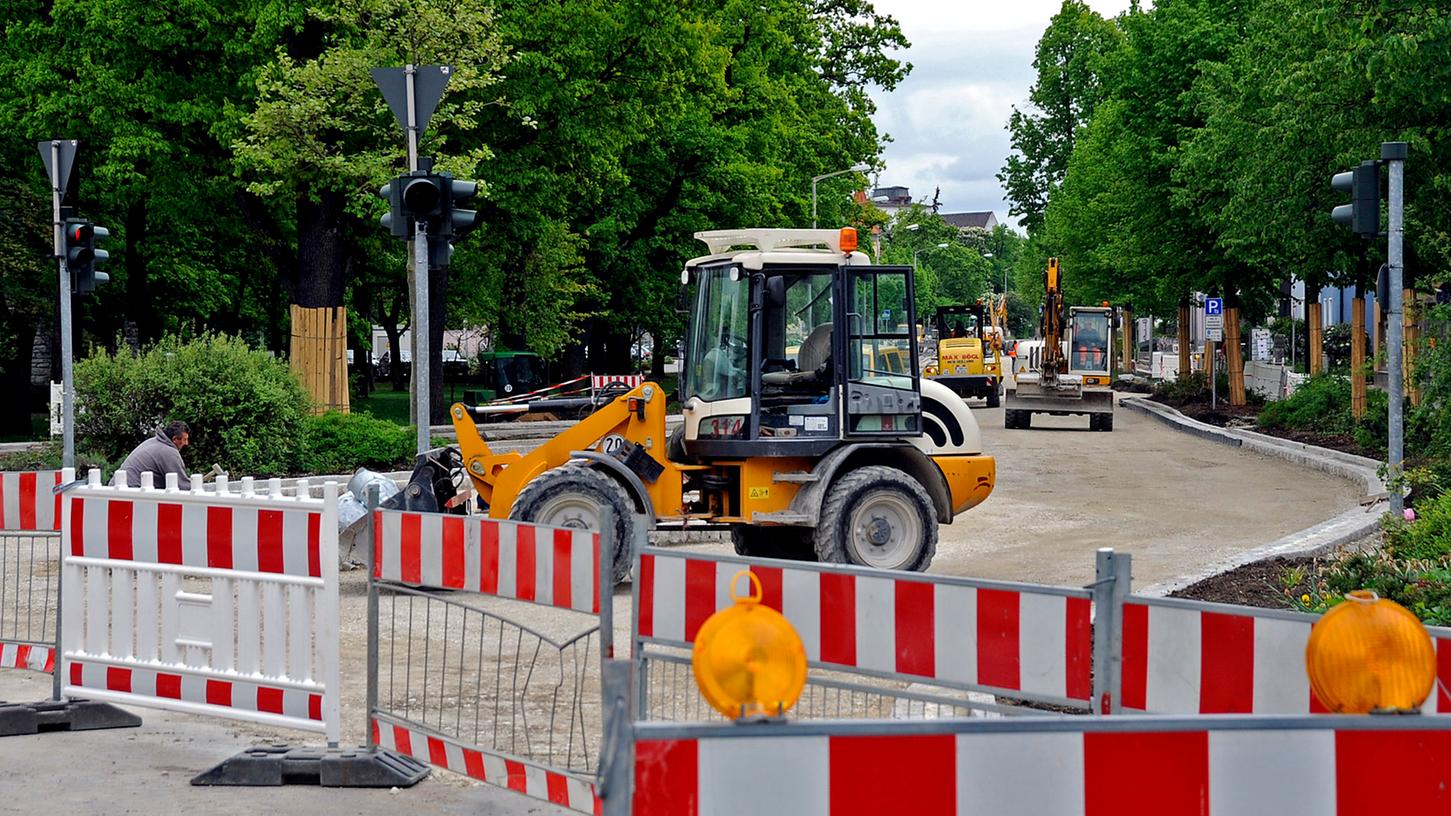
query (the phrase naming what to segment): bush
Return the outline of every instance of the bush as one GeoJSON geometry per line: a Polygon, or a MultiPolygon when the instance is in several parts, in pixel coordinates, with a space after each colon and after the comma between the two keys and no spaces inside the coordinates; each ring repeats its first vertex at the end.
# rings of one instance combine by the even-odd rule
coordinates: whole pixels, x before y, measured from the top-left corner
{"type": "Polygon", "coordinates": [[[1443,558],[1451,553],[1451,494],[1442,494],[1416,502],[1414,507],[1417,518],[1412,522],[1388,514],[1385,518],[1385,550],[1393,557],[1411,559],[1432,559],[1443,558]]]}
{"type": "Polygon", "coordinates": [[[283,360],[252,349],[239,339],[209,334],[189,342],[171,336],[139,354],[124,349],[113,356],[102,354],[80,361],[75,368],[78,448],[92,451],[108,461],[119,462],[138,444],[166,421],[181,420],[189,424],[191,445],[182,453],[191,470],[201,473],[216,463],[231,473],[270,476],[294,471],[298,462],[304,421],[310,400],[283,360]]]}
{"type": "Polygon", "coordinates": [[[1342,375],[1323,374],[1308,379],[1288,397],[1279,401],[1268,403],[1258,417],[1258,424],[1263,427],[1291,430],[1317,430],[1327,433],[1342,434],[1350,432],[1351,389],[1349,380],[1342,375]]]}
{"type": "Polygon", "coordinates": [[[1440,626],[1451,625],[1451,559],[1400,559],[1385,550],[1347,552],[1320,566],[1316,579],[1308,591],[1296,596],[1290,593],[1290,606],[1300,611],[1322,613],[1342,601],[1349,592],[1361,589],[1372,590],[1377,596],[1400,603],[1427,624],[1440,626]]]}
{"type": "MultiPolygon", "coordinates": [[[[0,454],[0,471],[30,471],[59,470],[62,465],[62,447],[60,441],[52,441],[31,449],[0,454]]],[[[91,468],[110,470],[113,465],[95,455],[84,452],[77,452],[77,473],[82,475],[91,468]]]]}
{"type": "Polygon", "coordinates": [[[1190,403],[1209,401],[1210,393],[1207,378],[1203,373],[1198,371],[1170,380],[1162,380],[1154,385],[1154,398],[1171,405],[1184,405],[1190,403]]]}
{"type": "Polygon", "coordinates": [[[347,474],[359,467],[386,470],[405,467],[411,464],[415,449],[415,433],[413,428],[378,419],[366,414],[344,414],[337,411],[306,418],[299,465],[302,471],[311,474],[347,474]]]}

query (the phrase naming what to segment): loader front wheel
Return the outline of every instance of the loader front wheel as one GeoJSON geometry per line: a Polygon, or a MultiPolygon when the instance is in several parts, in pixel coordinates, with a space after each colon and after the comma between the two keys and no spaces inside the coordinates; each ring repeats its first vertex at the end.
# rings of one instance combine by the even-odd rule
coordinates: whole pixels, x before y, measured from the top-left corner
{"type": "Polygon", "coordinates": [[[925,488],[915,479],[899,469],[882,466],[869,466],[853,470],[835,482],[828,491],[814,538],[816,553],[820,562],[856,564],[880,569],[926,571],[935,553],[939,532],[933,503],[925,488]]]}
{"type": "Polygon", "coordinates": [[[510,511],[509,519],[565,528],[600,530],[604,507],[608,507],[613,513],[614,523],[611,539],[613,579],[618,584],[629,574],[632,543],[638,534],[637,527],[643,523],[632,500],[624,487],[607,475],[582,463],[572,463],[545,471],[531,481],[521,490],[510,511]]]}

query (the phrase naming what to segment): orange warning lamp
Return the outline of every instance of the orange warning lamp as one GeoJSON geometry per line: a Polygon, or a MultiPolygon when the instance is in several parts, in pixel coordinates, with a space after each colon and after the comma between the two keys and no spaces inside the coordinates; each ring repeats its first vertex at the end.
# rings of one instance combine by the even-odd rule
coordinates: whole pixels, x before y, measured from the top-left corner
{"type": "Polygon", "coordinates": [[[1436,658],[1432,641],[1423,624],[1405,608],[1364,589],[1348,593],[1345,601],[1329,610],[1314,626],[1306,647],[1306,666],[1313,692],[1323,705],[1334,713],[1416,712],[1431,692],[1436,678],[1436,658]]]}
{"type": "Polygon", "coordinates": [[[801,639],[789,621],[777,611],[761,604],[762,591],[758,577],[747,570],[740,570],[731,580],[730,592],[734,605],[718,611],[705,621],[697,634],[692,655],[692,668],[699,690],[710,705],[727,718],[734,719],[752,716],[773,716],[783,714],[795,705],[804,688],[807,670],[806,655],[801,639]],[[735,585],[743,575],[748,577],[753,594],[743,599],[735,594],[735,585]]]}
{"type": "Polygon", "coordinates": [[[845,254],[849,254],[855,251],[858,246],[858,234],[855,228],[849,227],[840,228],[839,240],[840,251],[845,254]]]}

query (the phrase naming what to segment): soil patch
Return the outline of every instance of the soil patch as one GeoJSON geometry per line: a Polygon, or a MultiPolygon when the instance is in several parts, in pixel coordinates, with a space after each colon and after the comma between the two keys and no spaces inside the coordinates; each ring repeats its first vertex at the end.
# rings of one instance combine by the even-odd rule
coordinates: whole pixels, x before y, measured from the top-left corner
{"type": "Polygon", "coordinates": [[[1279,557],[1245,565],[1225,573],[1204,580],[1172,593],[1170,597],[1264,608],[1287,608],[1286,599],[1288,595],[1298,595],[1308,590],[1315,574],[1316,559],[1308,557],[1291,558],[1279,557]],[[1300,581],[1286,585],[1286,575],[1295,567],[1303,570],[1300,581]]]}

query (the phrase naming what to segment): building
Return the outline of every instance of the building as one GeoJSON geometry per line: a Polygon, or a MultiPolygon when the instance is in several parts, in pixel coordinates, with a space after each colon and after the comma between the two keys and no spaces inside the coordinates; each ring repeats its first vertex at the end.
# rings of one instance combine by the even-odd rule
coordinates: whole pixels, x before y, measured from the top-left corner
{"type": "Polygon", "coordinates": [[[913,202],[908,187],[902,186],[875,187],[871,193],[871,202],[890,216],[895,216],[898,212],[911,206],[913,202]]]}
{"type": "Polygon", "coordinates": [[[951,213],[941,214],[941,218],[947,223],[955,227],[961,232],[969,230],[977,230],[992,231],[999,223],[993,212],[989,211],[975,212],[951,213]]]}

